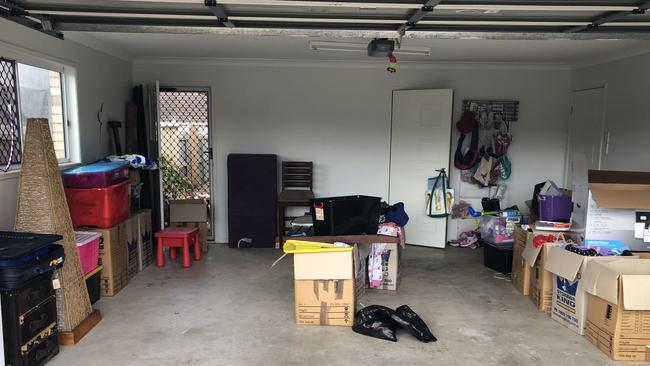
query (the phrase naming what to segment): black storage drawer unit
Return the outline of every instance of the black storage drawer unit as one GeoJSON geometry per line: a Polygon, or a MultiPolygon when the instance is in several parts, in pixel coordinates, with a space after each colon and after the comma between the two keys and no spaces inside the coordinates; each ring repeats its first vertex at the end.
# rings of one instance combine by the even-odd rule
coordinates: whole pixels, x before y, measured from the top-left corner
{"type": "Polygon", "coordinates": [[[314,236],[373,234],[377,234],[379,217],[379,206],[381,198],[377,197],[365,196],[356,195],[358,196],[345,196],[313,199],[312,204],[310,209],[314,225],[314,236]]]}
{"type": "Polygon", "coordinates": [[[481,244],[484,248],[484,265],[489,268],[501,273],[508,274],[512,272],[513,244],[514,243],[494,244],[482,239],[481,244]]]}

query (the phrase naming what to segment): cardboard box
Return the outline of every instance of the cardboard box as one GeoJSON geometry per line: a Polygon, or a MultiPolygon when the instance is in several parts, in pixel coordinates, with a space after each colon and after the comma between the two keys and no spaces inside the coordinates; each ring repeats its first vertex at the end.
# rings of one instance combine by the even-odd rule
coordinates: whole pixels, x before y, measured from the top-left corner
{"type": "Polygon", "coordinates": [[[169,202],[169,222],[208,222],[208,206],[204,199],[186,199],[184,200],[173,200],[169,202]]]}
{"type": "Polygon", "coordinates": [[[138,220],[138,270],[142,271],[153,262],[152,221],[150,209],[145,209],[138,211],[136,215],[138,220]]]}
{"type": "Polygon", "coordinates": [[[202,252],[208,252],[208,227],[206,222],[170,222],[170,226],[176,227],[179,226],[194,227],[198,227],[199,231],[199,239],[202,252]]]}
{"type": "Polygon", "coordinates": [[[139,228],[138,217],[135,215],[125,221],[126,240],[127,250],[127,267],[128,279],[131,280],[139,271],[138,250],[139,228]]]}
{"type": "Polygon", "coordinates": [[[523,254],[529,236],[533,237],[532,233],[522,229],[521,226],[517,226],[515,233],[515,240],[513,248],[513,260],[511,274],[511,281],[516,289],[525,296],[529,296],[530,286],[531,267],[526,264],[523,254]]]}
{"type": "Polygon", "coordinates": [[[355,296],[357,303],[365,295],[365,291],[367,286],[367,259],[369,251],[369,245],[355,245],[353,249],[353,257],[355,288],[355,296]]]}
{"type": "Polygon", "coordinates": [[[646,259],[628,259],[624,261],[596,262],[589,266],[583,279],[585,289],[589,294],[587,317],[587,326],[585,336],[588,340],[612,359],[618,361],[650,361],[650,261],[646,259]]]}
{"type": "Polygon", "coordinates": [[[551,308],[553,289],[552,278],[552,274],[546,270],[546,265],[548,258],[549,249],[557,245],[551,243],[547,243],[537,248],[534,245],[533,241],[535,233],[527,237],[526,246],[522,253],[525,263],[530,267],[529,294],[530,299],[540,311],[550,314],[551,308]]]}
{"type": "Polygon", "coordinates": [[[125,222],[107,229],[89,228],[85,228],[82,230],[97,232],[101,234],[99,250],[99,264],[104,268],[101,272],[101,296],[113,296],[128,284],[127,261],[127,232],[125,222]]]}
{"type": "MultiPolygon", "coordinates": [[[[400,274],[399,270],[401,258],[401,247],[395,243],[380,243],[385,246],[381,254],[382,262],[382,278],[379,287],[370,287],[375,289],[390,290],[397,290],[397,286],[400,274]]],[[[373,250],[371,244],[370,251],[370,256],[368,260],[371,260],[373,250]]]]}
{"type": "Polygon", "coordinates": [[[635,238],[634,228],[636,220],[636,211],[642,211],[650,215],[650,173],[644,172],[624,172],[587,170],[587,163],[581,159],[574,159],[572,163],[574,212],[572,218],[575,228],[583,232],[584,243],[589,246],[610,247],[616,247],[625,246],[634,251],[650,251],[650,243],[645,243],[642,238],[635,238]]]}
{"type": "Polygon", "coordinates": [[[353,279],[345,279],[329,280],[295,280],[295,311],[297,324],[310,325],[352,326],[355,312],[355,285],[353,279]]]}
{"type": "Polygon", "coordinates": [[[310,253],[294,254],[294,280],[345,279],[354,279],[353,267],[354,269],[352,251],[342,251],[340,252],[310,253]]]}
{"type": "Polygon", "coordinates": [[[591,262],[608,262],[626,260],[635,257],[622,257],[618,256],[608,257],[592,257],[582,256],[568,251],[561,247],[550,247],[548,255],[548,259],[546,265],[546,269],[553,274],[553,287],[551,311],[551,318],[564,325],[578,334],[583,335],[586,324],[586,315],[588,300],[585,290],[584,281],[581,281],[591,262]]]}

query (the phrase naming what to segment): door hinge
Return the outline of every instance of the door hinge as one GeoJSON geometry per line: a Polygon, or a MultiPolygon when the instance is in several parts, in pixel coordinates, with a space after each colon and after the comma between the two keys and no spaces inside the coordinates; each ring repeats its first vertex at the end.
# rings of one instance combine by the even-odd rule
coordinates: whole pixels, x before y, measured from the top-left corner
{"type": "Polygon", "coordinates": [[[211,148],[208,148],[207,152],[208,156],[208,159],[212,160],[213,158],[213,148],[209,147],[211,148]]]}

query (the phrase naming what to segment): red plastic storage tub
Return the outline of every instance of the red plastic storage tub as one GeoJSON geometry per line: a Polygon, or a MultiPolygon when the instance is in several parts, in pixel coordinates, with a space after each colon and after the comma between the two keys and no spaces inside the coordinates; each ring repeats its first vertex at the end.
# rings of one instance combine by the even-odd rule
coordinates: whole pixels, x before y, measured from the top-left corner
{"type": "Polygon", "coordinates": [[[78,167],[64,172],[63,176],[66,187],[73,188],[105,188],[128,179],[129,175],[129,162],[98,162],[78,167]]]}
{"type": "Polygon", "coordinates": [[[76,231],[75,234],[75,240],[84,275],[88,274],[98,266],[99,252],[99,246],[101,234],[96,232],[76,231]]]}
{"type": "Polygon", "coordinates": [[[76,188],[66,188],[65,191],[72,220],[74,227],[85,226],[90,226],[102,228],[109,228],[124,221],[130,217],[130,179],[124,182],[104,188],[92,188],[88,189],[76,188]]]}

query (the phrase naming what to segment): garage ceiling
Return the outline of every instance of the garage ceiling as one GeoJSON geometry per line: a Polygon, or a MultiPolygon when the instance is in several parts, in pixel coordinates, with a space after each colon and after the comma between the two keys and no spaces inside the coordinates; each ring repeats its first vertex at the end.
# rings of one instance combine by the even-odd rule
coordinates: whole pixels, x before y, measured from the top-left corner
{"type": "Polygon", "coordinates": [[[650,1],[615,0],[605,1],[572,0],[554,1],[420,0],[369,0],[361,1],[339,0],[39,0],[0,0],[0,16],[53,35],[61,36],[67,31],[166,33],[200,33],[300,35],[356,37],[396,37],[400,35],[411,38],[548,39],[650,39],[650,14],[645,13],[650,6],[650,1]]]}

